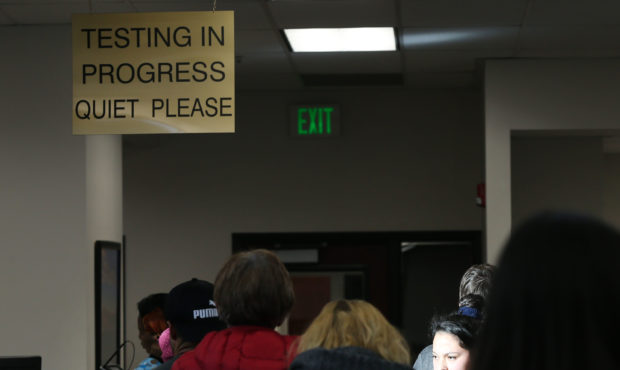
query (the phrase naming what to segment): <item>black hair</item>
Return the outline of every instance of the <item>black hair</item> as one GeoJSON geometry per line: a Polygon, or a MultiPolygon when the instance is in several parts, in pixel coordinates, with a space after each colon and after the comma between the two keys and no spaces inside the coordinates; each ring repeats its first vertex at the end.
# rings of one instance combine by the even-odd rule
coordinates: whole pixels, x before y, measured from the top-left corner
{"type": "Polygon", "coordinates": [[[620,273],[620,234],[612,228],[597,220],[579,215],[562,213],[544,213],[529,220],[514,230],[503,251],[488,302],[486,323],[481,333],[473,359],[473,370],[489,370],[497,368],[499,363],[506,370],[563,370],[593,368],[616,368],[613,344],[617,338],[620,325],[620,273]]]}
{"type": "Polygon", "coordinates": [[[431,336],[433,339],[437,332],[444,332],[455,335],[459,340],[459,345],[466,350],[471,350],[475,344],[481,324],[481,320],[456,313],[445,316],[435,316],[432,320],[430,330],[431,336]]]}
{"type": "Polygon", "coordinates": [[[479,310],[484,310],[485,300],[481,295],[475,294],[468,294],[464,296],[459,300],[459,307],[466,307],[473,308],[479,310]]]}
{"type": "Polygon", "coordinates": [[[152,294],[140,300],[137,305],[138,306],[139,316],[141,318],[158,308],[162,310],[162,313],[165,308],[166,301],[167,295],[166,293],[155,293],[157,294],[152,294]]]}

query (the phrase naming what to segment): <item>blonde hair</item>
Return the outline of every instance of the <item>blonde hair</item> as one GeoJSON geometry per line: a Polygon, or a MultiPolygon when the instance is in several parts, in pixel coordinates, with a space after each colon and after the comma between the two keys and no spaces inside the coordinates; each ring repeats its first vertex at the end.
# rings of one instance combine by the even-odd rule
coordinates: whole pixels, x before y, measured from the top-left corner
{"type": "Polygon", "coordinates": [[[410,366],[411,359],[407,343],[397,329],[390,324],[380,312],[370,303],[360,300],[338,300],[327,303],[305,332],[301,337],[297,349],[299,353],[318,347],[329,349],[348,346],[354,346],[366,348],[378,354],[386,360],[410,366]]]}

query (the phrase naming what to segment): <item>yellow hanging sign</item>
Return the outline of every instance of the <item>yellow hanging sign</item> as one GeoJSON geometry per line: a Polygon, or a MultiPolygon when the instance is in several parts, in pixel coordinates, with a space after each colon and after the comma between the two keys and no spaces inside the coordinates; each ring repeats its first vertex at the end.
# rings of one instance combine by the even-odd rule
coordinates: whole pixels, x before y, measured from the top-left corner
{"type": "Polygon", "coordinates": [[[195,133],[214,133],[235,132],[234,15],[232,11],[199,12],[101,14],[81,14],[72,16],[73,61],[73,134],[195,133]]]}

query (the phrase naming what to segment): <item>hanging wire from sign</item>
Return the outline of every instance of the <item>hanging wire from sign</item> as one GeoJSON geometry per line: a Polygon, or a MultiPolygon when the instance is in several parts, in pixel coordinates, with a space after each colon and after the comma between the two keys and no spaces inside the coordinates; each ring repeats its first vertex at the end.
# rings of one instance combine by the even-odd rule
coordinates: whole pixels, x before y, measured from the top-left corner
{"type": "Polygon", "coordinates": [[[213,0],[213,12],[217,11],[216,10],[216,4],[217,0],[213,0]]]}

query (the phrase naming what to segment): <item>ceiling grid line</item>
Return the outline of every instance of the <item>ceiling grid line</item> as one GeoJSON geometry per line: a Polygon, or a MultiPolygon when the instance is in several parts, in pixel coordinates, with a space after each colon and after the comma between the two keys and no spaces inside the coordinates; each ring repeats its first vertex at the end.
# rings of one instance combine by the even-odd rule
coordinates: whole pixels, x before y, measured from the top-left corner
{"type": "Polygon", "coordinates": [[[528,2],[525,9],[524,10],[519,27],[515,43],[516,43],[513,57],[517,57],[520,55],[521,49],[521,44],[523,28],[526,26],[527,18],[530,13],[533,6],[533,4],[535,0],[528,0],[528,2]]]}
{"type": "Polygon", "coordinates": [[[138,12],[138,8],[137,7],[133,2],[132,0],[125,0],[125,4],[126,2],[134,11],[138,12]]]}
{"type": "Polygon", "coordinates": [[[18,23],[17,22],[3,7],[0,7],[0,13],[14,25],[18,23]]]}
{"type": "Polygon", "coordinates": [[[402,79],[405,84],[405,76],[407,76],[407,66],[406,55],[403,50],[404,46],[404,34],[403,29],[401,0],[394,0],[394,6],[396,29],[398,40],[398,51],[400,55],[401,71],[402,79]]]}
{"type": "Polygon", "coordinates": [[[301,73],[299,73],[299,69],[294,60],[292,56],[288,46],[284,40],[278,24],[275,19],[270,9],[268,4],[269,0],[261,0],[262,8],[266,17],[272,28],[272,30],[278,41],[283,51],[288,62],[297,78],[298,82],[302,83],[301,73]]]}

